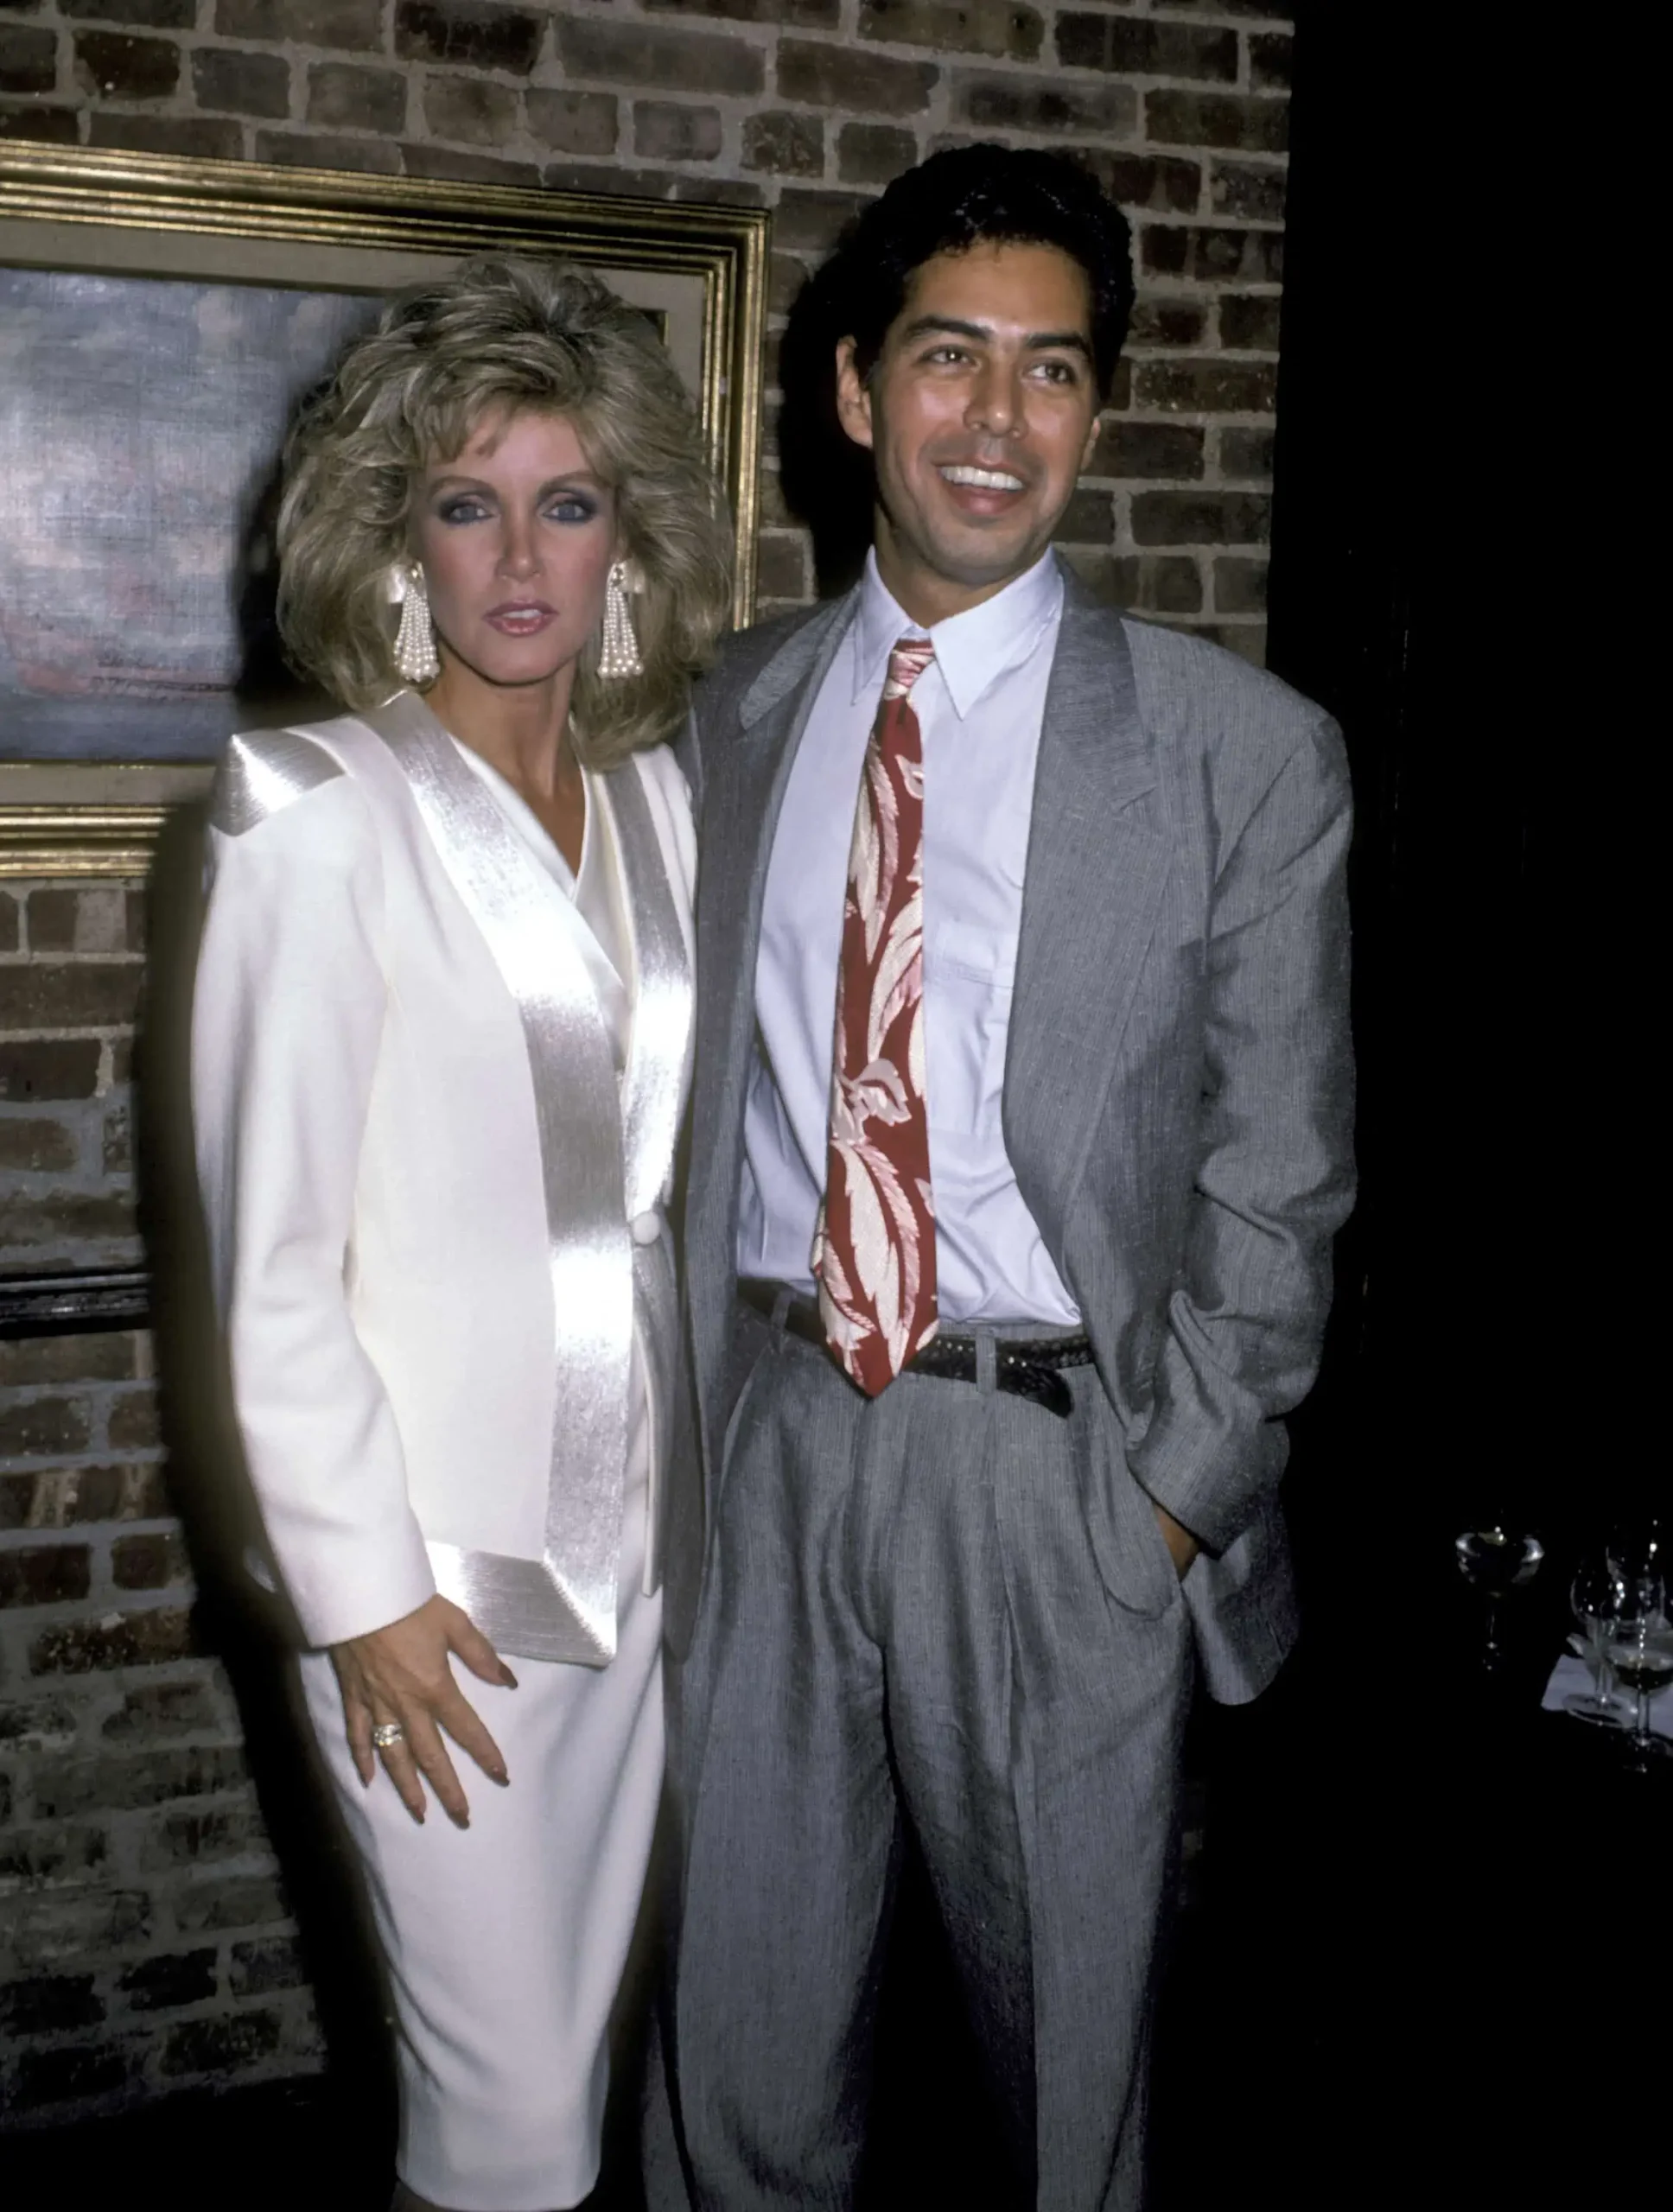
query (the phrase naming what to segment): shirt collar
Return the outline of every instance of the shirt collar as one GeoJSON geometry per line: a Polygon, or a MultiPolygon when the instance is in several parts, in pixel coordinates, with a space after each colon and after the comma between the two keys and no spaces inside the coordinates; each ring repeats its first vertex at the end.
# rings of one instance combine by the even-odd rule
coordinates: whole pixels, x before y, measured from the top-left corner
{"type": "Polygon", "coordinates": [[[854,702],[881,691],[890,651],[903,636],[931,637],[938,665],[955,711],[961,721],[1000,676],[1027,660],[1061,613],[1063,579],[1054,555],[1048,550],[1039,561],[988,601],[926,630],[906,615],[880,578],[874,550],[868,554],[854,638],[854,702]]]}

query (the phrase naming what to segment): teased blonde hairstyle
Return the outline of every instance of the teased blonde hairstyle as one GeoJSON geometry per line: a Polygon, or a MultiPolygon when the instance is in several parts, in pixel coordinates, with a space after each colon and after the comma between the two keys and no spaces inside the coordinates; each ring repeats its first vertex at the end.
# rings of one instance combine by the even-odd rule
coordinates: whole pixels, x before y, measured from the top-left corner
{"type": "Polygon", "coordinates": [[[373,705],[397,689],[388,572],[407,555],[410,501],[422,470],[459,454],[485,416],[502,409],[561,415],[573,423],[590,466],[614,488],[622,551],[638,568],[641,586],[632,601],[645,672],[636,678],[599,680],[597,637],[582,651],[571,709],[580,746],[588,764],[605,768],[671,734],[684,714],[691,677],[706,663],[730,607],[730,535],[723,504],[704,460],[692,405],[651,323],[588,272],[569,264],[480,259],[463,265],[450,279],[412,289],[391,300],[375,330],[348,346],[331,381],[304,408],[286,445],[284,488],[278,521],[280,629],[294,661],[353,709],[373,705]]]}

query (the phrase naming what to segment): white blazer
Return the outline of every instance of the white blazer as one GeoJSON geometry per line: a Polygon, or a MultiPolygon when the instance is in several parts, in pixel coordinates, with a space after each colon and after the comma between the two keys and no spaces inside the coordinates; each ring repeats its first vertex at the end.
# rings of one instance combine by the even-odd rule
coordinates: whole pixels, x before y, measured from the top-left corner
{"type": "Polygon", "coordinates": [[[602,1665],[614,1653],[630,1368],[635,1350],[650,1393],[653,1435],[664,1436],[678,1337],[665,1205],[690,1068],[694,849],[689,798],[671,753],[660,747],[588,783],[614,855],[633,938],[632,1037],[621,1075],[587,963],[598,957],[585,925],[420,699],[404,692],[371,715],[233,739],[212,803],[208,895],[193,1013],[193,1097],[199,1171],[241,1440],[273,1559],[308,1641],[324,1645],[389,1624],[443,1588],[505,1651],[602,1665]]]}

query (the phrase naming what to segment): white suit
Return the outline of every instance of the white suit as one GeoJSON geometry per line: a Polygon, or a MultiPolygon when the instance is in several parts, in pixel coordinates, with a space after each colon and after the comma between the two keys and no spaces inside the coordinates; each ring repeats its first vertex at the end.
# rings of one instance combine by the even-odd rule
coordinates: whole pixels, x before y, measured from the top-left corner
{"type": "Polygon", "coordinates": [[[309,1643],[318,1648],[389,1624],[442,1588],[515,1663],[515,1693],[461,1678],[506,1755],[512,1783],[501,1793],[464,1762],[472,1827],[413,1824],[384,1777],[363,1792],[348,1759],[334,1673],[317,1648],[302,1662],[309,1705],[364,1858],[401,2024],[403,2178],[436,2202],[536,2212],[584,2196],[596,2175],[607,2020],[639,1902],[661,1773],[657,1522],[677,1330],[665,1205],[689,1065],[693,839],[684,782],[662,747],[588,781],[588,839],[577,879],[517,796],[405,692],[370,715],[233,740],[212,806],[210,886],[194,1012],[193,1087],[200,1173],[245,1454],[272,1560],[309,1643]]]}

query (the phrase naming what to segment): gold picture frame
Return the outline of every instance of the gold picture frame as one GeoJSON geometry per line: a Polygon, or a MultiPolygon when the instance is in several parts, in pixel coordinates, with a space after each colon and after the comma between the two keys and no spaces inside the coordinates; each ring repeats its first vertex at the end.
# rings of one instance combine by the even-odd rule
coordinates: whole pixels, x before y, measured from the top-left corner
{"type": "MultiPolygon", "coordinates": [[[[480,251],[564,257],[598,269],[622,295],[652,315],[696,397],[709,454],[730,500],[738,537],[734,622],[743,626],[753,612],[768,217],[759,210],[83,149],[0,143],[0,271],[58,271],[335,295],[386,291],[480,251]]],[[[170,809],[203,795],[210,771],[200,762],[95,757],[10,758],[0,701],[0,876],[143,875],[170,809]]]]}

